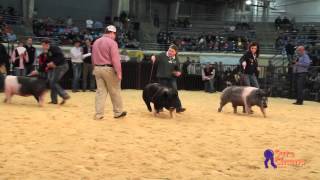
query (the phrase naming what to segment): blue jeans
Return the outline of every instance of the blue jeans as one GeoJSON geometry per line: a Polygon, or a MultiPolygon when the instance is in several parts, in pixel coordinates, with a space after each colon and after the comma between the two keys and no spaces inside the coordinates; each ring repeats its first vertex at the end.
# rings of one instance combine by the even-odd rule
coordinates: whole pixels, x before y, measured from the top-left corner
{"type": "Polygon", "coordinates": [[[51,92],[51,102],[53,103],[57,103],[58,101],[58,95],[63,98],[67,97],[68,95],[66,91],[60,86],[59,82],[67,71],[68,71],[69,67],[67,63],[64,64],[59,66],[55,66],[57,67],[53,69],[48,71],[48,79],[50,84],[51,92]]]}
{"type": "Polygon", "coordinates": [[[14,75],[17,76],[26,76],[26,72],[27,74],[26,69],[20,69],[16,67],[14,70],[14,75]]]}
{"type": "Polygon", "coordinates": [[[79,83],[80,85],[80,79],[82,71],[82,63],[72,63],[73,72],[73,76],[72,89],[74,90],[78,90],[80,86],[79,83]]]}
{"type": "Polygon", "coordinates": [[[256,75],[252,74],[253,75],[247,74],[242,74],[243,85],[246,86],[250,86],[254,87],[259,88],[259,85],[256,75]]]}
{"type": "MultiPolygon", "coordinates": [[[[159,83],[164,86],[171,88],[178,91],[177,86],[177,82],[175,78],[159,78],[159,83]]],[[[181,102],[179,96],[178,99],[177,109],[181,109],[182,107],[181,102]]]]}
{"type": "Polygon", "coordinates": [[[213,93],[215,91],[214,88],[214,79],[209,79],[211,80],[205,80],[204,83],[204,88],[205,92],[213,93]]]}

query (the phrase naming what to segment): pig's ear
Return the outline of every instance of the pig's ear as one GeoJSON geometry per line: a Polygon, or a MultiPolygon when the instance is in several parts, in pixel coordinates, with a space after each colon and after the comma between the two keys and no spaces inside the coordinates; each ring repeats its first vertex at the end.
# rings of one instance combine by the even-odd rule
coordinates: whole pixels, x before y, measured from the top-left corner
{"type": "Polygon", "coordinates": [[[168,90],[166,87],[164,90],[163,88],[162,95],[163,97],[167,98],[168,96],[169,91],[168,90]]]}
{"type": "Polygon", "coordinates": [[[269,96],[267,97],[271,96],[271,93],[272,91],[270,87],[268,88],[267,88],[265,92],[266,92],[266,96],[269,96]]]}
{"type": "Polygon", "coordinates": [[[267,94],[264,90],[260,89],[257,91],[257,95],[261,97],[267,96],[267,94]]]}

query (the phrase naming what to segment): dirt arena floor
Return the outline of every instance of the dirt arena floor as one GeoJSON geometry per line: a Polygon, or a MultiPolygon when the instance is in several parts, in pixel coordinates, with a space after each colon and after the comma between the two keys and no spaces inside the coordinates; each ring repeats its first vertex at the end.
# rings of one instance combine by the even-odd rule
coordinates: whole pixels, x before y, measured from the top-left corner
{"type": "MultiPolygon", "coordinates": [[[[249,179],[264,180],[274,179],[293,180],[320,180],[320,104],[315,102],[305,102],[304,106],[292,106],[292,100],[275,98],[270,98],[267,113],[268,118],[263,118],[258,108],[253,108],[255,113],[250,116],[239,114],[233,114],[231,104],[227,105],[222,113],[217,113],[220,93],[210,94],[199,92],[180,91],[183,104],[187,109],[186,113],[176,115],[173,119],[169,119],[169,112],[164,112],[158,118],[148,112],[141,98],[141,91],[131,90],[124,90],[122,94],[128,114],[126,118],[119,120],[113,119],[109,97],[106,108],[106,116],[104,121],[93,121],[94,105],[94,92],[72,94],[72,99],[63,106],[55,105],[47,105],[41,108],[37,106],[36,101],[31,97],[26,98],[15,96],[11,105],[0,103],[0,179],[73,179],[117,179],[121,180],[168,179],[222,180],[227,179],[245,180],[249,179]],[[269,169],[265,169],[263,152],[267,149],[271,149],[275,152],[277,157],[282,157],[283,161],[276,161],[279,168],[273,169],[270,165],[269,169]],[[298,161],[304,163],[296,164],[291,164],[298,161]],[[287,162],[283,166],[278,162],[287,162]]],[[[0,94],[2,100],[4,94],[0,94]]]]}

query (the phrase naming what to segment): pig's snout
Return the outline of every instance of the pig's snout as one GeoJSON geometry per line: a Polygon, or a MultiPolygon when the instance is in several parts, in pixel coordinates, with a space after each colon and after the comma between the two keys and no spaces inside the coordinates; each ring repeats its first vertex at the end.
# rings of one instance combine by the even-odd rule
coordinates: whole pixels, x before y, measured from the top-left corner
{"type": "Polygon", "coordinates": [[[266,102],[262,102],[262,105],[260,105],[264,108],[267,108],[268,106],[266,102]]]}

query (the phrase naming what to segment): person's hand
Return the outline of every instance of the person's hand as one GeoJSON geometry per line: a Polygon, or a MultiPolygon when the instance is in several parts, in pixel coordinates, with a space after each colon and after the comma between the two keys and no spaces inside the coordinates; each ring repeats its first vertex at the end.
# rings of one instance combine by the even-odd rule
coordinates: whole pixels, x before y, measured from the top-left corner
{"type": "Polygon", "coordinates": [[[181,72],[177,71],[176,72],[175,70],[174,75],[177,77],[181,76],[181,72]]]}
{"type": "Polygon", "coordinates": [[[261,68],[259,67],[257,67],[257,71],[260,72],[261,68]]]}
{"type": "Polygon", "coordinates": [[[247,64],[246,61],[243,61],[242,64],[243,68],[245,68],[247,64]]]}
{"type": "Polygon", "coordinates": [[[36,70],[32,71],[29,75],[30,76],[37,76],[39,74],[38,71],[34,71],[36,70]]]}
{"type": "Polygon", "coordinates": [[[47,67],[51,68],[55,68],[57,66],[52,62],[51,62],[47,64],[47,67]]]}
{"type": "Polygon", "coordinates": [[[155,63],[156,59],[155,55],[152,55],[151,58],[152,63],[155,63]]]}
{"type": "Polygon", "coordinates": [[[117,75],[118,79],[121,80],[122,80],[122,76],[121,75],[117,75]]]}

